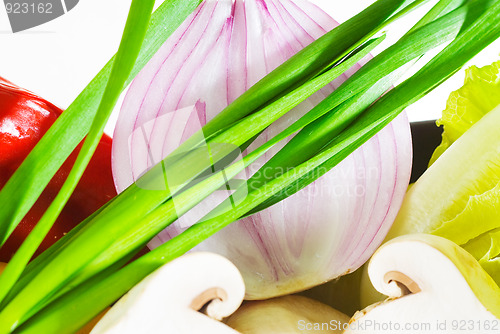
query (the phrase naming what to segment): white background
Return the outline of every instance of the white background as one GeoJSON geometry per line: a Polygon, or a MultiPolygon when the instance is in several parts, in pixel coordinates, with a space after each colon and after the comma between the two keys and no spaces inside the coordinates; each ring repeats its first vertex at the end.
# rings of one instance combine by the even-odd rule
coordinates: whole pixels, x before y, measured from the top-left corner
{"type": "MultiPolygon", "coordinates": [[[[64,16],[38,27],[15,34],[11,32],[5,9],[0,6],[0,75],[9,80],[38,94],[63,108],[67,107],[94,76],[117,50],[131,0],[80,0],[79,4],[64,16]]],[[[463,70],[456,76],[408,109],[410,120],[414,121],[437,118],[444,107],[449,93],[463,84],[463,70]]],[[[372,0],[311,0],[319,5],[341,23],[374,1],[372,0]]],[[[404,19],[405,23],[399,22],[387,28],[389,37],[384,44],[392,43],[414,23],[420,18],[422,10],[418,10],[404,19]]],[[[470,63],[481,66],[499,59],[500,41],[496,41],[470,63]]],[[[112,121],[106,130],[110,132],[113,126],[112,121]]],[[[429,8],[432,2],[422,9],[429,8]]],[[[163,1],[156,1],[158,5],[163,1]]]]}

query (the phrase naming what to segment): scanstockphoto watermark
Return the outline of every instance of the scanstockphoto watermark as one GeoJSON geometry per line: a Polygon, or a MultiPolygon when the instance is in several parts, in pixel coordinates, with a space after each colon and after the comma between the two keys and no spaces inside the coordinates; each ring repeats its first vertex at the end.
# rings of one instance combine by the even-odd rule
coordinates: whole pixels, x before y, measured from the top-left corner
{"type": "Polygon", "coordinates": [[[429,322],[405,322],[389,321],[387,322],[371,320],[361,320],[349,325],[348,328],[357,332],[362,332],[371,333],[375,331],[378,332],[399,332],[403,333],[405,332],[409,333],[422,332],[435,332],[436,326],[434,326],[429,322]]]}
{"type": "Polygon", "coordinates": [[[299,320],[297,326],[300,331],[315,333],[313,332],[338,331],[344,331],[349,329],[349,323],[343,322],[336,320],[332,320],[329,322],[319,323],[315,323],[309,322],[305,320],[299,320]]]}
{"type": "MultiPolygon", "coordinates": [[[[290,186],[285,187],[281,193],[286,196],[291,196],[301,190],[303,196],[329,197],[360,198],[365,196],[367,188],[366,182],[364,182],[364,176],[348,178],[345,170],[336,170],[342,174],[331,180],[331,182],[321,183],[304,187],[304,183],[300,182],[295,182],[290,186]],[[361,182],[345,182],[345,180],[358,180],[361,182]]],[[[314,180],[332,176],[325,175],[332,170],[321,166],[311,170],[306,167],[282,168],[268,167],[264,167],[258,170],[252,177],[267,181],[271,181],[284,175],[288,178],[293,179],[314,180]]],[[[264,191],[266,190],[253,187],[252,183],[248,183],[249,191],[264,191]]],[[[354,170],[350,174],[357,174],[354,170]]]]}
{"type": "MultiPolygon", "coordinates": [[[[377,166],[358,166],[350,168],[336,168],[333,175],[328,175],[338,181],[336,182],[329,182],[329,184],[335,183],[337,185],[333,188],[315,189],[324,195],[350,196],[360,197],[365,195],[366,185],[369,180],[379,180],[381,169],[377,166]],[[356,186],[353,188],[353,183],[356,186]]],[[[248,174],[258,179],[269,181],[288,173],[297,175],[305,171],[304,178],[318,179],[332,170],[321,165],[309,172],[305,168],[287,167],[266,167],[258,163],[250,165],[247,169],[248,174]]]]}
{"type": "Polygon", "coordinates": [[[22,31],[38,26],[55,19],[65,14],[72,9],[78,4],[79,0],[3,0],[5,9],[10,22],[13,34],[14,33],[22,31]]]}
{"type": "Polygon", "coordinates": [[[353,331],[357,333],[372,333],[376,332],[391,333],[437,333],[439,332],[448,333],[452,332],[459,333],[479,332],[484,333],[500,333],[500,320],[496,319],[492,320],[463,319],[439,320],[417,322],[377,321],[369,319],[365,320],[361,320],[351,323],[342,322],[337,320],[331,320],[330,322],[316,323],[309,322],[305,320],[299,320],[296,327],[301,331],[306,332],[343,331],[353,331]]]}

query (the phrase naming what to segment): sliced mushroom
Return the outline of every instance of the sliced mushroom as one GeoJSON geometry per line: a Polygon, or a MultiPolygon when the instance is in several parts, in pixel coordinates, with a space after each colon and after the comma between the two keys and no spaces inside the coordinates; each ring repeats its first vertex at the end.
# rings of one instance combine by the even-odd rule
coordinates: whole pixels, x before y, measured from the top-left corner
{"type": "Polygon", "coordinates": [[[435,236],[418,234],[396,238],[384,245],[374,254],[368,268],[369,276],[375,288],[380,292],[389,297],[386,301],[372,305],[354,315],[349,328],[345,333],[441,333],[498,333],[500,329],[500,289],[492,279],[470,254],[449,240],[435,236]]]}
{"type": "Polygon", "coordinates": [[[349,317],[327,305],[306,297],[295,295],[286,296],[262,301],[253,301],[247,302],[241,307],[231,316],[227,319],[226,323],[233,328],[245,334],[292,334],[304,333],[327,334],[342,333],[349,321],[349,317]]]}
{"type": "Polygon", "coordinates": [[[236,267],[228,260],[221,256],[210,253],[191,253],[169,263],[147,277],[116,303],[91,332],[93,334],[158,334],[162,333],[183,334],[236,334],[237,332],[219,321],[228,316],[238,309],[244,297],[245,289],[242,277],[236,267]]]}

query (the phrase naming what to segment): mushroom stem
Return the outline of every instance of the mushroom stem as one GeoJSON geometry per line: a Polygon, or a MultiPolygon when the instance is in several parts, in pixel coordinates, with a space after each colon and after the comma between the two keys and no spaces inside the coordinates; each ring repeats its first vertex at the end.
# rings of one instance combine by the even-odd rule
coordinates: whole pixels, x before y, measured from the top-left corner
{"type": "Polygon", "coordinates": [[[401,290],[403,296],[410,294],[414,294],[422,291],[419,286],[416,282],[406,275],[400,272],[396,271],[390,271],[384,275],[384,280],[388,285],[392,282],[396,283],[401,290]]]}
{"type": "Polygon", "coordinates": [[[192,301],[190,308],[196,311],[201,311],[204,306],[208,303],[211,302],[216,299],[221,301],[225,301],[228,297],[226,291],[220,288],[212,288],[203,292],[192,301]]]}

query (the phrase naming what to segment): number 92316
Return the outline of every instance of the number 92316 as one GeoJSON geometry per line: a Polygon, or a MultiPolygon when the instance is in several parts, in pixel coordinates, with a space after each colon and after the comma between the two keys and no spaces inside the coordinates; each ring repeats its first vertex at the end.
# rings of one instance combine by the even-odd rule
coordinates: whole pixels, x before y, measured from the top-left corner
{"type": "Polygon", "coordinates": [[[38,4],[32,3],[5,3],[5,7],[8,14],[52,14],[53,7],[52,3],[36,3],[38,4]]]}

